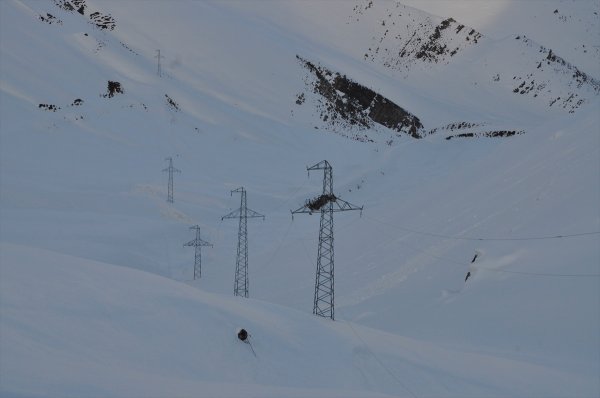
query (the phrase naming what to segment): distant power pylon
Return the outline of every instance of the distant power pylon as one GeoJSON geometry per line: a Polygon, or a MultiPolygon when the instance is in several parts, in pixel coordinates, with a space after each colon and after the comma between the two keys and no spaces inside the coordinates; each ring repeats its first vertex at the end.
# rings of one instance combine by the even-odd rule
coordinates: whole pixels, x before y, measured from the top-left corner
{"type": "Polygon", "coordinates": [[[208,246],[213,247],[212,244],[201,239],[200,234],[200,227],[197,225],[190,227],[190,229],[196,230],[195,239],[188,242],[184,244],[184,247],[191,246],[195,247],[194,275],[194,280],[201,278],[201,246],[208,246]]]}
{"type": "Polygon", "coordinates": [[[324,170],[323,187],[323,193],[319,196],[306,202],[304,206],[292,212],[292,218],[294,214],[305,213],[311,214],[320,210],[320,225],[316,276],[314,298],[313,314],[324,317],[335,319],[334,310],[334,256],[333,213],[343,211],[360,210],[362,214],[363,206],[359,207],[351,204],[335,196],[333,192],[333,185],[332,166],[325,160],[307,168],[308,172],[315,170],[324,170]]]}
{"type": "Polygon", "coordinates": [[[161,171],[166,172],[168,172],[168,189],[167,202],[172,203],[174,202],[173,197],[173,173],[179,173],[182,171],[173,167],[173,160],[170,156],[169,158],[164,159],[169,161],[169,166],[161,171]]]}
{"type": "Polygon", "coordinates": [[[241,187],[231,191],[231,195],[235,192],[241,193],[241,201],[240,208],[222,217],[222,219],[228,219],[239,218],[239,223],[238,240],[234,289],[234,295],[249,298],[248,264],[247,218],[257,218],[261,217],[264,221],[265,216],[247,208],[246,190],[241,187]]]}
{"type": "Polygon", "coordinates": [[[162,77],[161,58],[163,58],[165,57],[160,54],[160,49],[157,49],[157,55],[155,55],[155,58],[157,58],[157,73],[159,77],[162,77]]]}

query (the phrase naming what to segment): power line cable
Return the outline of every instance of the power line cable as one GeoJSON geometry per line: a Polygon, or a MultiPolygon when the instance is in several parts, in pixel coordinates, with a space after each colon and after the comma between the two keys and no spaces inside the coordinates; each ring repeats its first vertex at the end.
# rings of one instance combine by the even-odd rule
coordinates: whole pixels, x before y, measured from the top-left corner
{"type": "MultiPolygon", "coordinates": [[[[520,271],[515,271],[491,268],[474,265],[475,269],[480,269],[494,272],[527,275],[534,276],[557,277],[600,277],[600,274],[587,274],[547,273],[539,273],[520,271]]],[[[472,266],[471,263],[468,263],[448,258],[435,255],[423,249],[417,248],[413,246],[405,244],[404,242],[396,242],[407,247],[415,251],[420,252],[429,256],[440,260],[467,267],[472,266]]]]}
{"type": "Polygon", "coordinates": [[[503,270],[484,267],[477,266],[476,269],[481,269],[496,272],[508,273],[526,275],[534,276],[557,277],[593,277],[597,278],[600,277],[600,274],[565,274],[545,273],[541,273],[525,272],[517,271],[503,270]]]}
{"type": "Polygon", "coordinates": [[[266,266],[270,265],[279,251],[283,245],[290,231],[293,222],[290,219],[290,223],[288,226],[286,231],[280,240],[280,241],[277,247],[274,251],[270,258],[265,264],[265,266],[266,266]]]}
{"type": "Polygon", "coordinates": [[[284,199],[280,205],[274,208],[274,211],[280,209],[288,203],[299,191],[307,185],[309,180],[306,180],[303,184],[294,190],[288,197],[284,199]]]}
{"type": "MultiPolygon", "coordinates": [[[[521,271],[516,271],[490,268],[479,266],[475,268],[493,272],[522,275],[548,277],[571,277],[594,278],[600,277],[600,274],[581,274],[559,273],[540,273],[521,271]]],[[[395,242],[406,247],[414,251],[422,253],[439,260],[462,266],[468,267],[472,264],[466,262],[436,255],[424,249],[418,248],[400,241],[395,242]]],[[[447,236],[439,234],[435,234],[434,236],[445,237],[452,239],[469,240],[521,240],[544,239],[540,237],[534,238],[508,238],[504,239],[468,238],[462,238],[447,236]]],[[[309,239],[299,239],[310,262],[314,264],[304,244],[303,240],[311,240],[309,239]]],[[[596,234],[600,234],[600,232],[591,232],[585,233],[568,235],[569,237],[596,234]]],[[[393,226],[397,226],[368,217],[365,217],[366,219],[388,225],[393,226]]],[[[397,227],[402,230],[408,230],[401,227],[397,227]]],[[[415,231],[409,230],[407,232],[413,232],[415,231]]]]}
{"type": "Polygon", "coordinates": [[[571,234],[550,235],[542,236],[518,237],[510,238],[512,237],[478,237],[458,236],[448,235],[418,230],[400,226],[399,225],[380,220],[370,217],[365,216],[366,219],[385,225],[387,225],[404,231],[422,235],[455,240],[478,241],[517,241],[540,240],[559,239],[595,235],[600,234],[600,231],[594,231],[571,234]]]}
{"type": "MultiPolygon", "coordinates": [[[[581,274],[559,273],[540,273],[520,271],[516,271],[497,269],[484,267],[476,265],[475,268],[493,272],[517,274],[533,276],[558,277],[600,277],[600,274],[581,274]]],[[[399,240],[395,240],[397,244],[404,246],[416,252],[419,252],[436,259],[456,265],[468,267],[472,265],[464,261],[457,260],[450,258],[436,255],[427,250],[413,246],[399,240]]],[[[395,238],[392,238],[382,243],[390,243],[395,238]]],[[[371,250],[378,250],[376,247],[371,250]]]]}

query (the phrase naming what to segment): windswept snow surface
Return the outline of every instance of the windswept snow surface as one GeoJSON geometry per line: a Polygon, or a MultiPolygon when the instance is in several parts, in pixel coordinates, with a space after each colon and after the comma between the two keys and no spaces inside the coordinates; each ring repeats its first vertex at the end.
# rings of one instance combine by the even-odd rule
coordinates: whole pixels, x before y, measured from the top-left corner
{"type": "MultiPolygon", "coordinates": [[[[542,1],[525,2],[520,15],[517,2],[506,2],[505,12],[523,17],[520,22],[490,25],[483,11],[449,15],[440,7],[436,17],[411,7],[409,25],[451,17],[489,36],[475,49],[467,48],[448,64],[412,68],[408,78],[362,56],[382,25],[375,17],[357,19],[353,9],[369,3],[342,1],[315,2],[85,1],[84,15],[59,7],[64,1],[2,0],[0,12],[0,396],[149,396],[416,397],[598,397],[600,390],[600,101],[592,86],[582,86],[586,101],[572,113],[532,97],[501,89],[506,76],[529,73],[517,61],[533,59],[539,45],[550,49],[595,79],[599,39],[571,23],[580,18],[591,31],[598,32],[597,2],[561,2],[558,16],[542,1]],[[307,75],[296,55],[334,70],[382,94],[421,119],[426,129],[441,129],[419,141],[381,128],[365,132],[375,143],[360,143],[329,130],[314,107],[316,96],[305,83],[307,75]],[[326,158],[333,166],[335,195],[366,210],[335,214],[336,322],[311,316],[318,235],[318,215],[289,217],[291,212],[322,191],[322,175],[305,169],[326,158]],[[232,298],[238,223],[220,218],[239,206],[239,195],[229,193],[242,185],[248,190],[248,206],[267,218],[248,220],[250,300],[232,298]],[[458,133],[444,127],[460,121],[526,132],[505,139],[445,137],[458,133]],[[193,250],[182,245],[194,237],[189,226],[200,224],[203,238],[215,245],[202,250],[202,280],[193,281],[193,250]],[[174,205],[167,204],[167,156],[182,173],[175,175],[174,205]],[[115,30],[103,30],[90,23],[94,11],[114,18],[115,30]],[[234,337],[237,326],[249,329],[257,356],[234,337]],[[562,35],[535,22],[569,14],[560,21],[562,35]],[[535,44],[523,46],[513,36],[523,33],[525,19],[531,25],[526,33],[535,44]],[[119,81],[124,93],[107,97],[107,81],[119,81]],[[566,44],[579,42],[596,48],[592,54],[566,44]],[[156,49],[161,49],[162,77],[157,76],[156,49]],[[494,73],[503,73],[499,83],[489,81],[494,73]]],[[[568,88],[569,79],[563,72],[552,84],[568,88]]],[[[375,2],[374,13],[395,4],[375,2]]]]}
{"type": "Polygon", "coordinates": [[[525,391],[538,396],[565,396],[574,392],[585,392],[589,387],[586,378],[542,366],[480,354],[444,349],[428,343],[370,329],[343,321],[335,322],[264,302],[212,294],[160,276],[28,247],[4,244],[1,251],[2,277],[1,369],[3,396],[146,397],[226,397],[239,396],[340,397],[415,396],[415,391],[428,396],[503,396],[525,391]],[[252,348],[236,339],[239,326],[250,330],[252,348]]]}

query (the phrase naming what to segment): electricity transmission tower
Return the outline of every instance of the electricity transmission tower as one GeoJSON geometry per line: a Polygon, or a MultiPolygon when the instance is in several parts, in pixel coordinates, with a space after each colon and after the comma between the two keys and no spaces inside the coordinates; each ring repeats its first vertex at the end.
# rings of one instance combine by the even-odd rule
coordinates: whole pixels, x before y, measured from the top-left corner
{"type": "Polygon", "coordinates": [[[200,226],[196,225],[189,228],[196,231],[196,235],[195,239],[188,242],[184,244],[184,247],[191,246],[195,247],[194,275],[194,280],[201,278],[201,246],[208,246],[213,247],[213,245],[201,239],[200,234],[200,226]]]}
{"type": "Polygon", "coordinates": [[[161,171],[166,172],[168,172],[168,189],[167,202],[171,203],[175,202],[173,200],[173,174],[174,172],[179,173],[182,171],[173,167],[173,160],[170,156],[169,158],[164,159],[169,161],[169,166],[161,171]]]}
{"type": "Polygon", "coordinates": [[[247,208],[246,190],[241,187],[231,191],[231,195],[235,192],[241,193],[241,201],[240,208],[222,217],[222,220],[227,219],[239,218],[238,242],[237,251],[235,276],[234,291],[235,296],[249,297],[248,266],[248,252],[247,229],[247,218],[257,218],[262,217],[264,221],[265,216],[247,208]]]}
{"type": "Polygon", "coordinates": [[[157,55],[154,57],[157,58],[157,73],[159,77],[162,77],[161,58],[163,58],[165,57],[160,54],[160,49],[157,49],[157,55]]]}
{"type": "Polygon", "coordinates": [[[308,172],[316,170],[324,170],[323,185],[323,193],[315,198],[307,200],[304,206],[292,212],[292,218],[294,214],[320,212],[320,225],[316,274],[314,298],[313,314],[324,317],[328,317],[334,320],[334,232],[333,213],[338,212],[354,210],[360,210],[362,215],[363,206],[359,207],[351,204],[336,196],[333,192],[333,178],[331,165],[325,160],[307,168],[308,172]]]}

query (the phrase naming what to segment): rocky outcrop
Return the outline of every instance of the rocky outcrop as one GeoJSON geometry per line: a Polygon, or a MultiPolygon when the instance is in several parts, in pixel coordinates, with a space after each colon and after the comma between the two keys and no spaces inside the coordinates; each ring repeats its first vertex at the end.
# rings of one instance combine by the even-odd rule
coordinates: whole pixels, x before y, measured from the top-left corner
{"type": "MultiPolygon", "coordinates": [[[[543,100],[550,107],[563,109],[572,114],[591,98],[600,94],[600,81],[593,78],[553,52],[553,50],[546,48],[535,43],[525,36],[517,35],[515,39],[520,47],[536,55],[528,57],[526,67],[521,69],[519,73],[514,73],[511,79],[513,84],[512,92],[519,95],[530,96],[539,100],[543,100]]],[[[498,73],[495,81],[500,81],[501,73],[498,73]]]]}
{"type": "Polygon", "coordinates": [[[380,63],[389,68],[399,70],[409,71],[414,64],[448,64],[450,59],[465,49],[478,43],[482,36],[479,32],[456,21],[450,17],[441,21],[418,10],[403,5],[399,3],[374,3],[370,1],[365,4],[354,7],[352,19],[352,23],[365,23],[373,26],[373,35],[371,39],[371,44],[365,52],[363,58],[375,62],[380,63]]]}
{"type": "Polygon", "coordinates": [[[180,110],[179,106],[171,97],[166,94],[165,95],[166,101],[168,106],[173,110],[177,112],[178,111],[180,110]]]}
{"type": "Polygon", "coordinates": [[[496,131],[489,131],[478,133],[464,133],[453,135],[448,136],[444,139],[449,140],[453,138],[465,138],[486,137],[490,138],[505,137],[509,137],[526,133],[524,130],[498,130],[496,131]]]}
{"type": "MultiPolygon", "coordinates": [[[[487,37],[450,17],[442,19],[399,3],[365,1],[354,8],[348,24],[362,24],[372,35],[363,54],[364,59],[398,72],[399,76],[406,78],[424,73],[441,72],[446,65],[457,62],[465,67],[449,69],[460,79],[471,85],[502,95],[507,93],[531,98],[531,102],[553,109],[574,113],[586,103],[591,103],[600,93],[600,82],[558,55],[552,50],[534,42],[523,35],[516,35],[511,38],[496,40],[487,37]],[[467,49],[471,52],[470,60],[461,59],[467,49]]],[[[568,17],[555,10],[554,14],[563,22],[567,23],[568,17]]],[[[584,54],[588,51],[589,45],[581,44],[584,54]]]]}
{"type": "MultiPolygon", "coordinates": [[[[307,83],[315,94],[320,96],[318,107],[320,111],[320,119],[331,127],[339,126],[363,129],[368,129],[378,125],[385,127],[398,133],[408,134],[414,138],[423,138],[423,126],[419,118],[413,115],[390,100],[370,89],[342,75],[297,56],[302,65],[310,72],[312,79],[308,79],[307,83]]],[[[305,102],[304,94],[299,94],[296,102],[299,106],[305,102]]]]}
{"type": "Polygon", "coordinates": [[[106,99],[106,97],[111,98],[115,96],[117,94],[124,94],[124,91],[120,82],[114,81],[108,81],[107,86],[107,93],[103,95],[106,99]]]}
{"type": "MultiPolygon", "coordinates": [[[[104,30],[108,30],[113,31],[116,27],[116,22],[114,18],[109,14],[104,14],[98,11],[94,11],[89,14],[89,18],[91,23],[97,27],[104,30]]],[[[84,16],[86,15],[86,10],[88,6],[86,3],[86,0],[54,0],[55,5],[61,9],[70,12],[76,12],[84,16]]]]}

